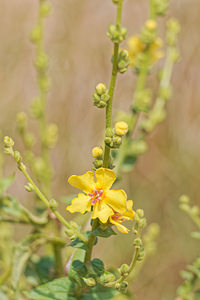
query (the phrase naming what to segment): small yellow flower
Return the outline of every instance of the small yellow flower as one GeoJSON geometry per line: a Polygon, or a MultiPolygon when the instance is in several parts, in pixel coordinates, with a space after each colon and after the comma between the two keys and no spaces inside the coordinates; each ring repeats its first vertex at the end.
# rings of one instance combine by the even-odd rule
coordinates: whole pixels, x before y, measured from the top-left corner
{"type": "Polygon", "coordinates": [[[156,29],[157,28],[157,24],[155,20],[150,19],[146,21],[145,25],[148,30],[152,31],[156,29]]]}
{"type": "Polygon", "coordinates": [[[67,206],[67,210],[72,213],[77,212],[83,213],[92,211],[92,219],[98,218],[102,223],[106,223],[110,216],[114,215],[115,211],[120,214],[124,214],[127,209],[127,205],[126,201],[127,197],[125,192],[122,190],[110,190],[110,189],[116,178],[115,172],[109,169],[103,168],[99,168],[95,173],[96,179],[95,183],[94,177],[94,173],[90,171],[84,174],[79,176],[73,175],[67,180],[72,186],[82,190],[85,193],[79,193],[77,197],[73,199],[71,205],[67,206]]]}
{"type": "Polygon", "coordinates": [[[128,220],[132,220],[134,217],[134,211],[132,210],[133,202],[132,200],[128,200],[127,203],[127,211],[125,213],[121,214],[117,212],[114,212],[114,215],[110,216],[109,220],[110,222],[111,223],[116,226],[119,231],[123,233],[128,233],[129,230],[124,226],[121,223],[124,221],[128,220]]]}
{"type": "Polygon", "coordinates": [[[118,122],[115,124],[115,132],[118,136],[122,136],[126,135],[126,134],[128,131],[128,124],[126,122],[122,121],[118,122]]]}
{"type": "Polygon", "coordinates": [[[135,60],[138,54],[139,53],[143,52],[145,48],[145,45],[143,44],[138,36],[131,36],[128,40],[128,48],[129,48],[128,50],[130,62],[130,66],[133,67],[135,62],[135,60]]]}

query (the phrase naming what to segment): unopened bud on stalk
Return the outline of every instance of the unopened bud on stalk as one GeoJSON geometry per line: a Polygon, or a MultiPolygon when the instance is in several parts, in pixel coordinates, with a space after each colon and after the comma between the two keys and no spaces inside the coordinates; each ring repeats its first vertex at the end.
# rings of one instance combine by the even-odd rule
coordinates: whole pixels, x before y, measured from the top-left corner
{"type": "Polygon", "coordinates": [[[118,122],[115,124],[115,132],[118,136],[122,136],[126,135],[126,134],[128,131],[128,124],[126,122],[122,121],[118,122]]]}
{"type": "Polygon", "coordinates": [[[14,151],[14,158],[18,164],[19,163],[20,163],[22,159],[21,154],[20,155],[19,151],[14,151]]]}
{"type": "Polygon", "coordinates": [[[7,136],[5,136],[4,139],[4,143],[6,147],[13,147],[14,146],[14,142],[13,139],[7,136]]]}
{"type": "Polygon", "coordinates": [[[94,147],[92,150],[92,156],[95,158],[101,158],[103,154],[103,150],[102,147],[94,147]]]}
{"type": "Polygon", "coordinates": [[[29,192],[35,191],[34,190],[34,188],[32,184],[28,182],[26,186],[25,184],[25,189],[29,192]]]}
{"type": "Polygon", "coordinates": [[[96,282],[94,278],[90,277],[91,278],[83,278],[83,279],[87,286],[92,287],[96,285],[96,282]]]}
{"type": "Polygon", "coordinates": [[[103,167],[103,160],[101,159],[95,159],[95,161],[93,163],[96,169],[103,167]]]}
{"type": "Polygon", "coordinates": [[[120,274],[123,275],[127,274],[129,271],[129,266],[127,264],[123,264],[120,268],[120,274]]]}
{"type": "Polygon", "coordinates": [[[30,35],[30,39],[33,43],[37,43],[40,39],[41,41],[42,33],[41,28],[38,24],[33,30],[30,35]]]}
{"type": "Polygon", "coordinates": [[[134,244],[135,248],[140,248],[142,245],[142,240],[140,238],[136,238],[134,241],[133,246],[134,244]]]}
{"type": "Polygon", "coordinates": [[[144,210],[142,209],[137,209],[136,212],[140,218],[143,218],[144,216],[144,210]]]}
{"type": "Polygon", "coordinates": [[[18,113],[16,118],[17,122],[18,129],[21,133],[26,127],[26,124],[27,118],[26,114],[23,112],[19,112],[21,113],[18,113]]]}
{"type": "Polygon", "coordinates": [[[179,200],[180,200],[181,203],[189,204],[190,200],[190,198],[186,195],[182,195],[179,200]]]}
{"type": "Polygon", "coordinates": [[[146,21],[145,25],[148,30],[152,31],[156,29],[157,28],[157,24],[155,20],[151,19],[150,19],[146,21]]]}
{"type": "Polygon", "coordinates": [[[49,4],[45,3],[43,3],[40,7],[40,15],[41,17],[45,17],[49,15],[51,12],[51,6],[49,4]]]}
{"type": "Polygon", "coordinates": [[[50,199],[49,204],[50,209],[55,210],[57,209],[58,205],[57,201],[54,199],[50,199]]]}

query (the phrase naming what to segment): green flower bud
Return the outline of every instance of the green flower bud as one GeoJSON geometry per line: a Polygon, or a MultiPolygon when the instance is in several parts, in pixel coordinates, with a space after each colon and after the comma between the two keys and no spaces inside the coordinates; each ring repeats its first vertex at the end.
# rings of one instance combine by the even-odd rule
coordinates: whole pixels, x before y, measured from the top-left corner
{"type": "Polygon", "coordinates": [[[103,282],[103,284],[107,283],[114,282],[116,278],[114,274],[110,272],[105,272],[101,277],[101,278],[103,282]]]}
{"type": "Polygon", "coordinates": [[[83,278],[83,279],[87,286],[92,287],[96,285],[96,282],[94,278],[90,277],[91,278],[83,278]]]}
{"type": "Polygon", "coordinates": [[[127,264],[123,264],[120,268],[120,274],[123,275],[127,274],[129,271],[129,266],[127,264]]]}
{"type": "Polygon", "coordinates": [[[110,137],[106,137],[104,140],[107,145],[110,145],[112,141],[112,138],[110,137]]]}
{"type": "Polygon", "coordinates": [[[119,290],[120,288],[120,283],[116,283],[115,285],[115,289],[119,290]]]}
{"type": "Polygon", "coordinates": [[[180,54],[178,50],[179,49],[174,48],[172,49],[171,50],[171,56],[170,57],[173,63],[174,62],[175,63],[179,60],[180,54]]]}
{"type": "Polygon", "coordinates": [[[31,107],[31,113],[33,117],[37,119],[41,117],[42,117],[42,116],[44,113],[44,106],[42,100],[39,98],[37,98],[32,102],[31,107]]]}
{"type": "Polygon", "coordinates": [[[54,199],[50,199],[49,204],[50,209],[55,210],[57,209],[58,205],[57,201],[54,199]]]}
{"type": "Polygon", "coordinates": [[[118,58],[118,71],[121,73],[123,73],[127,71],[128,69],[128,67],[130,63],[129,54],[127,50],[124,49],[120,51],[118,58]]]}
{"type": "Polygon", "coordinates": [[[99,83],[95,88],[98,95],[100,95],[100,96],[104,94],[107,90],[106,85],[103,83],[99,83]]]}
{"type": "Polygon", "coordinates": [[[122,142],[122,138],[119,136],[114,136],[113,138],[113,142],[114,146],[118,147],[119,146],[120,146],[122,142]]]}
{"type": "Polygon", "coordinates": [[[26,127],[27,117],[25,113],[23,112],[19,112],[21,113],[18,113],[16,118],[17,122],[17,126],[19,131],[22,132],[23,132],[26,127]]]}
{"type": "Polygon", "coordinates": [[[20,163],[22,159],[21,154],[20,155],[19,151],[14,151],[14,158],[18,164],[19,163],[20,163]]]}
{"type": "Polygon", "coordinates": [[[42,34],[41,28],[38,24],[33,30],[30,35],[30,40],[34,43],[36,43],[41,40],[42,34]]]}
{"type": "Polygon", "coordinates": [[[115,43],[119,43],[123,41],[126,37],[127,31],[127,29],[120,26],[121,27],[114,25],[110,25],[109,28],[109,30],[107,34],[110,39],[115,43]]]}
{"type": "Polygon", "coordinates": [[[26,167],[21,161],[18,165],[19,170],[23,172],[26,171],[26,167]]]}
{"type": "Polygon", "coordinates": [[[47,55],[44,53],[40,53],[35,62],[35,66],[37,69],[37,70],[41,72],[45,72],[47,69],[49,64],[49,60],[47,55]]]}
{"type": "Polygon", "coordinates": [[[172,96],[172,89],[170,86],[166,88],[162,87],[164,88],[160,88],[159,95],[162,99],[166,101],[170,99],[172,96]]]}
{"type": "Polygon", "coordinates": [[[51,148],[53,148],[57,142],[58,136],[58,128],[56,124],[49,124],[47,128],[46,135],[44,140],[46,145],[51,148]]]}
{"type": "Polygon", "coordinates": [[[179,199],[181,203],[189,204],[190,200],[190,198],[186,195],[182,195],[179,199]]]}
{"type": "Polygon", "coordinates": [[[142,209],[137,209],[136,212],[140,218],[143,218],[144,216],[144,210],[142,209]]]}
{"type": "Polygon", "coordinates": [[[167,11],[169,5],[169,1],[167,0],[154,0],[154,5],[155,11],[157,15],[165,15],[166,11],[167,11]]]}
{"type": "Polygon", "coordinates": [[[147,223],[146,218],[142,218],[139,222],[139,227],[142,228],[146,227],[147,223]]]}
{"type": "Polygon", "coordinates": [[[134,241],[133,246],[134,244],[135,248],[140,248],[142,245],[142,240],[140,238],[136,238],[134,241]]]}
{"type": "Polygon", "coordinates": [[[112,0],[113,3],[117,5],[119,2],[119,0],[112,0]]]}
{"type": "Polygon", "coordinates": [[[34,187],[33,186],[29,181],[26,186],[25,184],[25,189],[29,192],[30,192],[34,191],[34,187]]]}
{"type": "Polygon", "coordinates": [[[80,226],[75,222],[73,221],[71,221],[69,222],[71,227],[76,230],[79,230],[80,226]]]}
{"type": "Polygon", "coordinates": [[[93,163],[96,169],[103,167],[103,160],[101,159],[96,159],[93,163]]]}
{"type": "Polygon", "coordinates": [[[7,136],[5,136],[4,139],[4,143],[6,147],[13,147],[14,146],[14,142],[13,139],[7,136]]]}
{"type": "Polygon", "coordinates": [[[113,129],[111,128],[107,128],[105,133],[106,137],[113,137],[114,133],[113,134],[113,129]]]}
{"type": "Polygon", "coordinates": [[[45,17],[49,15],[51,12],[51,6],[49,4],[45,3],[43,3],[40,7],[40,15],[41,17],[45,17]]]}
{"type": "Polygon", "coordinates": [[[152,93],[150,89],[145,89],[141,91],[136,93],[135,96],[135,103],[133,109],[133,110],[137,112],[137,111],[148,112],[149,110],[150,104],[151,106],[152,93]]]}
{"type": "Polygon", "coordinates": [[[51,85],[50,80],[48,77],[44,76],[43,76],[39,78],[38,83],[38,84],[40,88],[43,92],[48,92],[50,88],[51,85]]]}

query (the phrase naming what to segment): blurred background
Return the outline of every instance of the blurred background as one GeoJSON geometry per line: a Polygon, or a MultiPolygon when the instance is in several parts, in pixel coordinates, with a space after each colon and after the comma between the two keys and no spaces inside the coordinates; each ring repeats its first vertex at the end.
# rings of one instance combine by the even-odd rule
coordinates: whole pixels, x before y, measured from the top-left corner
{"type": "MultiPolygon", "coordinates": [[[[181,194],[188,194],[195,204],[199,205],[200,133],[200,103],[199,99],[200,89],[200,47],[199,30],[200,22],[199,15],[200,5],[199,0],[171,0],[168,16],[159,19],[160,34],[163,38],[166,19],[172,16],[178,19],[182,28],[179,40],[181,59],[175,67],[173,75],[173,97],[167,105],[167,118],[148,138],[148,152],[140,157],[136,167],[131,173],[125,175],[119,185],[126,190],[129,199],[133,199],[135,208],[144,208],[148,223],[156,222],[160,225],[161,231],[156,254],[148,259],[140,273],[131,285],[137,300],[169,300],[174,299],[177,286],[182,281],[179,274],[181,269],[195,258],[199,245],[190,238],[190,233],[194,228],[190,220],[179,208],[178,199],[181,194]]],[[[92,95],[96,83],[104,81],[108,86],[111,70],[112,43],[106,36],[108,26],[115,21],[115,7],[110,0],[61,0],[50,1],[53,7],[51,16],[47,18],[45,25],[45,49],[50,58],[50,68],[49,73],[52,83],[52,88],[48,97],[48,121],[57,123],[59,130],[59,141],[51,156],[54,170],[53,191],[54,197],[58,198],[76,192],[67,184],[67,178],[72,174],[81,174],[92,168],[91,148],[102,142],[105,119],[104,111],[93,106],[92,95]]],[[[37,1],[25,0],[6,1],[0,0],[0,113],[0,127],[3,134],[12,136],[15,140],[18,149],[23,153],[23,146],[16,130],[16,114],[21,111],[27,112],[32,101],[37,95],[36,73],[33,64],[35,53],[34,47],[29,41],[29,34],[36,23],[37,15],[37,1]]],[[[129,262],[132,254],[132,239],[131,235],[121,235],[99,243],[95,250],[95,256],[104,258],[107,266],[129,262]]],[[[147,0],[125,0],[123,12],[123,25],[128,28],[128,35],[137,34],[149,15],[147,0]]],[[[129,110],[135,86],[136,76],[129,70],[126,74],[118,76],[114,102],[114,111],[118,109],[129,110]]],[[[23,176],[17,172],[17,177],[9,192],[18,196],[25,205],[30,205],[25,191],[23,176]]],[[[14,162],[6,157],[5,174],[8,175],[17,170],[14,162]]],[[[150,87],[156,85],[154,72],[147,83],[150,87]]],[[[30,119],[30,128],[37,133],[36,122],[30,119]]],[[[17,237],[21,238],[23,226],[15,228],[17,237]]],[[[70,217],[63,205],[63,214],[66,218],[70,217]]]]}

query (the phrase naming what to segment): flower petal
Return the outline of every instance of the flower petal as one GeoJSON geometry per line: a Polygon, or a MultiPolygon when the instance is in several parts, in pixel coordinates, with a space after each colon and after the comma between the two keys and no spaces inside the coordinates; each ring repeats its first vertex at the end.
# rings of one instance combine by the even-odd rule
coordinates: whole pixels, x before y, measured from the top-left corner
{"type": "Polygon", "coordinates": [[[127,210],[129,210],[122,215],[125,216],[129,218],[129,219],[133,219],[135,214],[132,208],[133,206],[133,201],[132,200],[128,200],[127,203],[127,210]]]}
{"type": "Polygon", "coordinates": [[[68,180],[69,184],[85,192],[86,193],[88,193],[95,189],[94,174],[93,172],[89,171],[84,174],[79,176],[77,175],[72,175],[68,180]]]}
{"type": "Polygon", "coordinates": [[[84,193],[79,193],[77,198],[74,198],[72,201],[71,205],[66,208],[69,212],[73,213],[76,212],[85,213],[87,211],[91,211],[91,201],[90,197],[83,194],[84,193]]]}
{"type": "Polygon", "coordinates": [[[110,219],[110,223],[111,223],[116,226],[119,231],[123,233],[128,233],[129,231],[126,227],[122,225],[118,222],[117,221],[112,219],[112,216],[110,219]]]}
{"type": "Polygon", "coordinates": [[[126,201],[127,197],[126,193],[122,190],[107,190],[105,194],[105,198],[103,198],[103,201],[110,206],[111,206],[113,210],[119,213],[123,213],[122,214],[126,211],[126,201]]]}
{"type": "Polygon", "coordinates": [[[106,223],[108,221],[109,217],[113,215],[114,213],[113,211],[109,206],[102,202],[98,203],[96,203],[93,208],[92,220],[93,219],[99,218],[99,219],[102,223],[106,223]]]}
{"type": "Polygon", "coordinates": [[[97,168],[95,175],[97,180],[96,187],[97,188],[102,188],[104,190],[110,189],[116,178],[115,172],[109,169],[105,168],[99,168],[98,170],[97,168]]]}

